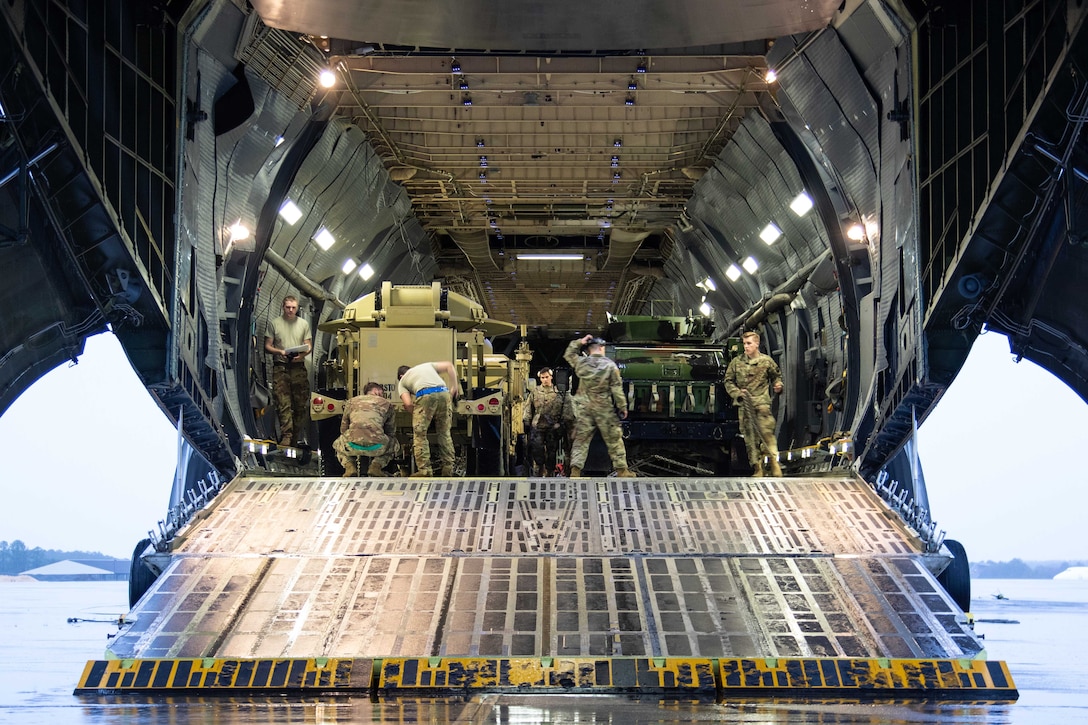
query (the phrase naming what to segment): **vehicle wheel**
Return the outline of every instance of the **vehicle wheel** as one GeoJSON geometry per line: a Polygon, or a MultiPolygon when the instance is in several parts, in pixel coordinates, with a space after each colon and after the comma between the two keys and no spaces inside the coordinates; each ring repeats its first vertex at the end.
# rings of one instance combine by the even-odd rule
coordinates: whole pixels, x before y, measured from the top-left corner
{"type": "Polygon", "coordinates": [[[969,562],[963,545],[956,540],[946,539],[944,544],[953,556],[952,560],[944,570],[937,577],[938,581],[959,607],[965,612],[970,612],[971,592],[969,562]]]}
{"type": "Polygon", "coordinates": [[[156,580],[157,576],[151,569],[140,557],[151,543],[150,538],[145,538],[138,543],[133,552],[130,564],[129,581],[129,608],[133,607],[156,580]]]}

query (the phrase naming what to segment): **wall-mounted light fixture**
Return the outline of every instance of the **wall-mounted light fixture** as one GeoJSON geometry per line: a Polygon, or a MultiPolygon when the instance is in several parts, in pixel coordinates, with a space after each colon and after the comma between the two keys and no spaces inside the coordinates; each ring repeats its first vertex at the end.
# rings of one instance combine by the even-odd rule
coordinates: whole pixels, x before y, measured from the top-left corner
{"type": "Polygon", "coordinates": [[[742,263],[743,268],[750,274],[755,274],[759,267],[758,263],[753,256],[748,256],[742,263]]]}
{"type": "Polygon", "coordinates": [[[314,235],[313,239],[318,246],[323,250],[327,251],[334,245],[336,240],[330,232],[322,225],[314,235]]]}
{"type": "Polygon", "coordinates": [[[813,201],[805,192],[801,192],[791,201],[790,206],[791,209],[797,216],[802,217],[813,207],[813,201]]]}
{"type": "Polygon", "coordinates": [[[302,212],[292,200],[286,199],[279,209],[279,214],[288,224],[293,225],[297,223],[302,216],[302,212]]]}
{"type": "Polygon", "coordinates": [[[736,264],[732,264],[726,269],[725,273],[728,279],[733,282],[737,281],[742,274],[742,270],[736,264]]]}
{"type": "Polygon", "coordinates": [[[366,281],[372,278],[375,272],[369,263],[365,263],[359,268],[358,275],[365,281],[366,281]]]}
{"type": "Polygon", "coordinates": [[[773,244],[782,235],[782,231],[773,223],[768,223],[761,231],[759,235],[762,240],[769,246],[773,244]]]}

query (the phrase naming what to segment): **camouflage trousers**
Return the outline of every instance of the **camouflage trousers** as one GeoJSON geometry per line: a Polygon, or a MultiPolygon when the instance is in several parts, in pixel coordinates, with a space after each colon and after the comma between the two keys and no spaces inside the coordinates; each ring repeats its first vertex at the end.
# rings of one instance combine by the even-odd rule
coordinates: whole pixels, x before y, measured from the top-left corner
{"type": "Polygon", "coordinates": [[[562,427],[558,428],[546,424],[542,424],[531,428],[529,436],[529,449],[530,459],[534,467],[543,467],[550,475],[554,472],[557,462],[557,456],[562,447],[566,437],[562,427]]]}
{"type": "Polygon", "coordinates": [[[432,420],[434,421],[440,468],[452,471],[455,460],[455,453],[451,437],[452,413],[452,396],[447,393],[431,393],[414,399],[413,416],[413,451],[417,472],[426,473],[433,473],[428,433],[432,420]]]}
{"type": "Polygon", "coordinates": [[[775,436],[775,421],[769,405],[759,405],[755,406],[741,405],[739,409],[739,416],[740,430],[744,438],[750,464],[754,467],[758,463],[762,462],[763,455],[768,455],[773,458],[778,454],[777,443],[775,436]]]}
{"type": "Polygon", "coordinates": [[[273,390],[280,426],[280,441],[288,443],[298,443],[308,436],[310,419],[309,406],[309,398],[310,394],[308,374],[304,363],[273,364],[273,390]]]}
{"type": "Polygon", "coordinates": [[[370,445],[379,445],[377,449],[364,451],[352,448],[349,443],[362,443],[351,441],[342,435],[333,441],[332,446],[342,467],[349,469],[348,463],[356,464],[356,468],[361,471],[365,468],[357,464],[358,458],[362,457],[373,458],[382,468],[386,467],[399,452],[400,446],[395,438],[391,439],[383,434],[382,440],[370,445]]]}
{"type": "Polygon", "coordinates": [[[570,465],[574,468],[583,468],[587,458],[594,431],[599,430],[606,446],[613,466],[617,470],[627,469],[626,449],[622,439],[622,431],[617,414],[612,407],[598,408],[587,402],[580,405],[576,419],[570,465]]]}

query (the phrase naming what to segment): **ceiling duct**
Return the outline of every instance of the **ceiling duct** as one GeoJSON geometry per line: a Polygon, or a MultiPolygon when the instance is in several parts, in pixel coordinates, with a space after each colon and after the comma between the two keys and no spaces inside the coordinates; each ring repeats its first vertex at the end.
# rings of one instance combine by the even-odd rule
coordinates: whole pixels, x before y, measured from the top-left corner
{"type": "Polygon", "coordinates": [[[484,231],[458,231],[449,233],[450,238],[454,241],[466,256],[473,269],[480,271],[497,270],[501,269],[492,256],[490,247],[489,234],[484,231]]]}
{"type": "Polygon", "coordinates": [[[609,235],[609,247],[608,256],[602,269],[609,271],[621,271],[628,266],[644,240],[651,233],[647,231],[635,233],[613,227],[609,235]]]}

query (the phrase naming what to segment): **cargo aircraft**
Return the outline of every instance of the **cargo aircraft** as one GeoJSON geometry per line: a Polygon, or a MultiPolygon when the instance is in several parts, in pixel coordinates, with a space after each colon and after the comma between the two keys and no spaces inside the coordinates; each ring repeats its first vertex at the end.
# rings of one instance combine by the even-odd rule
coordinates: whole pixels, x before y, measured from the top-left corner
{"type": "MultiPolygon", "coordinates": [[[[168,514],[134,552],[133,622],[79,680],[81,691],[352,688],[376,693],[474,687],[553,691],[831,692],[1015,697],[1004,663],[987,661],[970,624],[965,549],[934,526],[911,433],[939,402],[982,330],[1007,336],[1011,353],[1038,363],[1088,400],[1088,307],[1081,303],[1088,266],[1086,4],[1070,0],[1023,3],[839,0],[573,2],[274,0],[13,0],[0,4],[0,252],[6,313],[0,326],[0,413],[44,372],[81,355],[86,338],[112,330],[149,393],[181,431],[189,453],[168,514]],[[494,352],[529,346],[535,366],[560,364],[564,345],[626,316],[710,319],[717,345],[755,328],[786,382],[775,409],[783,464],[814,456],[777,479],[660,474],[641,478],[528,479],[509,476],[351,481],[326,474],[285,476],[284,452],[257,448],[277,436],[262,334],[290,293],[313,328],[312,380],[336,367],[346,310],[388,285],[386,299],[370,298],[366,324],[378,324],[394,290],[420,288],[442,314],[450,298],[467,302],[471,320],[506,323],[485,333],[494,352]]],[[[457,324],[437,313],[424,326],[457,324]]]]}

